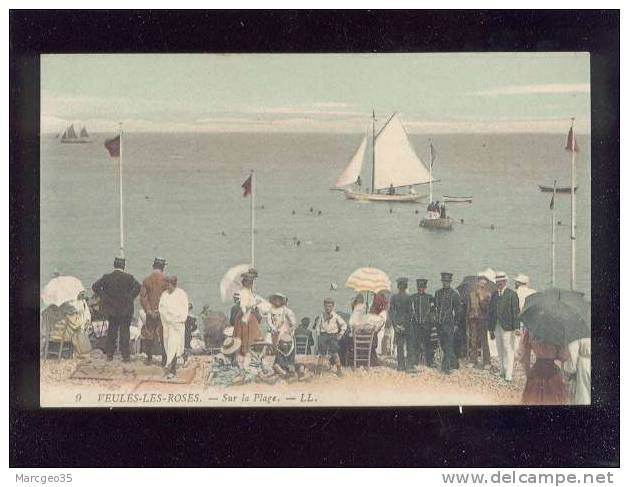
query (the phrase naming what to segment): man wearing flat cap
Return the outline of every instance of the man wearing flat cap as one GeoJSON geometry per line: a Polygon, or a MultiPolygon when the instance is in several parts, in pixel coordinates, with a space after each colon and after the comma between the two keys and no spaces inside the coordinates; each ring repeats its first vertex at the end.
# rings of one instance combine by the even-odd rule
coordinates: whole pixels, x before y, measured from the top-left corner
{"type": "Polygon", "coordinates": [[[162,368],[166,366],[167,358],[164,347],[163,328],[159,312],[159,303],[163,292],[167,289],[168,285],[164,271],[166,264],[165,259],[155,257],[151,274],[144,279],[140,293],[140,302],[146,314],[146,322],[141,331],[142,343],[142,350],[147,354],[146,364],[151,365],[154,348],[158,345],[161,350],[162,361],[161,359],[162,368]]]}
{"type": "Polygon", "coordinates": [[[451,373],[451,369],[459,369],[459,364],[454,349],[454,339],[457,328],[461,325],[462,313],[462,302],[459,294],[455,289],[451,288],[451,283],[453,279],[453,274],[448,272],[442,272],[441,275],[442,288],[436,291],[435,296],[435,305],[436,309],[437,325],[441,347],[443,351],[442,367],[442,371],[447,374],[451,373]]]}
{"type": "Polygon", "coordinates": [[[391,297],[389,309],[389,317],[395,332],[395,341],[397,349],[397,371],[405,371],[412,368],[412,364],[407,359],[406,354],[408,351],[408,346],[407,342],[409,334],[413,313],[411,299],[407,292],[408,282],[407,278],[403,277],[397,279],[398,292],[391,297]]]}
{"type": "Polygon", "coordinates": [[[330,358],[336,367],[338,376],[342,376],[341,363],[339,353],[339,342],[347,329],[347,323],[334,310],[335,301],[331,298],[325,298],[323,303],[324,305],[324,312],[315,318],[313,329],[313,333],[317,338],[316,342],[319,357],[317,367],[317,374],[320,374],[328,353],[330,354],[330,358]]]}
{"type": "Polygon", "coordinates": [[[434,318],[433,310],[434,308],[434,300],[433,296],[427,293],[427,279],[416,279],[417,293],[411,297],[411,302],[413,313],[410,329],[408,342],[409,348],[409,359],[413,367],[418,367],[420,360],[422,354],[425,365],[430,367],[434,367],[434,356],[431,338],[431,334],[434,318]]]}
{"type": "Polygon", "coordinates": [[[519,299],[517,293],[511,289],[507,287],[508,278],[505,272],[497,272],[495,277],[497,289],[492,295],[489,307],[489,330],[491,339],[496,341],[500,364],[501,376],[506,382],[511,382],[513,373],[515,353],[515,331],[519,329],[519,299]]]}
{"type": "Polygon", "coordinates": [[[92,289],[100,298],[103,311],[108,321],[108,329],[105,351],[108,361],[112,361],[119,335],[119,343],[123,362],[130,362],[129,342],[130,338],[130,326],[134,311],[134,301],[140,292],[140,283],[130,274],[125,272],[126,260],[117,256],[114,261],[114,270],[110,273],[104,275],[92,285],[92,289]]]}

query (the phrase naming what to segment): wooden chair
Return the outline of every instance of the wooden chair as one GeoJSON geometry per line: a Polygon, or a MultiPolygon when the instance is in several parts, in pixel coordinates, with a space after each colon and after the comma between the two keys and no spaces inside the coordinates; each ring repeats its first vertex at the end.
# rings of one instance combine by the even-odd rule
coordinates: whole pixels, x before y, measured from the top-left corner
{"type": "Polygon", "coordinates": [[[308,350],[309,346],[310,336],[306,335],[296,335],[295,338],[295,355],[309,355],[308,350]]]}
{"type": "Polygon", "coordinates": [[[362,331],[358,330],[353,332],[353,369],[360,365],[364,365],[369,369],[371,365],[371,358],[374,335],[373,331],[362,331]]]}

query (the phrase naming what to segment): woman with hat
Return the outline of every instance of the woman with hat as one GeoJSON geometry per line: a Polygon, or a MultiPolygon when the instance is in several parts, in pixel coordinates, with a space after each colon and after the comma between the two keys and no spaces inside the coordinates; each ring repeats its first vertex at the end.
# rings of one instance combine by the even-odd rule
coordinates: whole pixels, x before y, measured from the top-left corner
{"type": "Polygon", "coordinates": [[[287,307],[287,298],[283,293],[276,292],[269,297],[271,307],[264,320],[264,326],[263,333],[265,337],[269,335],[274,346],[278,345],[278,337],[282,334],[286,333],[292,337],[297,326],[295,313],[287,307]]]}
{"type": "Polygon", "coordinates": [[[236,313],[234,321],[234,336],[241,340],[240,356],[244,357],[249,352],[251,344],[257,339],[262,338],[262,334],[260,324],[263,315],[268,309],[268,303],[254,293],[253,288],[254,281],[258,274],[255,269],[250,269],[241,276],[243,289],[242,287],[239,297],[239,309],[236,313]]]}

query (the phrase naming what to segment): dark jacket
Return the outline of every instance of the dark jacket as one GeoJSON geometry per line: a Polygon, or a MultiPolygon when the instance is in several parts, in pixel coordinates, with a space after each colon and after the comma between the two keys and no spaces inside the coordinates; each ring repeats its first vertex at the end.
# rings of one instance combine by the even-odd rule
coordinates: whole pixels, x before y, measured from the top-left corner
{"type": "Polygon", "coordinates": [[[413,317],[412,324],[424,327],[428,327],[432,326],[434,317],[432,311],[434,307],[434,300],[433,296],[427,293],[423,294],[416,293],[411,296],[411,301],[413,312],[413,317]]]}
{"type": "Polygon", "coordinates": [[[497,290],[492,294],[489,306],[489,323],[488,328],[491,332],[495,331],[498,322],[504,331],[513,331],[519,328],[519,299],[516,292],[509,288],[506,288],[500,297],[497,290]]]}
{"type": "Polygon", "coordinates": [[[411,296],[405,293],[400,295],[399,293],[391,295],[389,310],[389,319],[397,331],[404,331],[410,325],[413,315],[413,310],[411,302],[411,296]]]}
{"type": "Polygon", "coordinates": [[[459,326],[462,321],[462,302],[459,294],[454,288],[441,288],[435,292],[436,319],[439,327],[450,327],[459,326]]]}
{"type": "Polygon", "coordinates": [[[141,285],[131,274],[115,269],[112,273],[106,274],[93,284],[92,289],[100,298],[103,311],[106,316],[111,317],[132,317],[134,312],[134,301],[140,292],[141,285]]]}

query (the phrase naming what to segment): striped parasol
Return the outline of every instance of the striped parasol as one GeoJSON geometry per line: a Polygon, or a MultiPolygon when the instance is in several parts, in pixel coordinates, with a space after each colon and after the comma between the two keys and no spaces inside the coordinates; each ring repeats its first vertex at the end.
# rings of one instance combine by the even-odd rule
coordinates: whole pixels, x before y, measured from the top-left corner
{"type": "Polygon", "coordinates": [[[348,278],[346,282],[346,287],[352,289],[357,292],[370,292],[377,293],[383,290],[391,291],[391,282],[388,276],[380,269],[366,267],[355,270],[348,278]]]}

